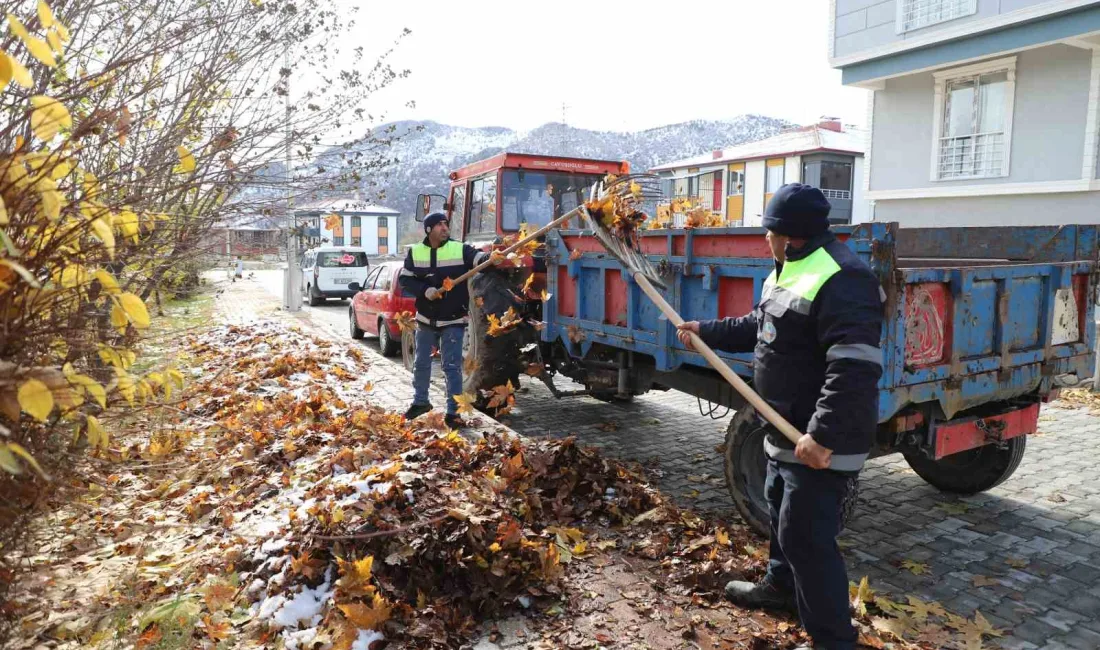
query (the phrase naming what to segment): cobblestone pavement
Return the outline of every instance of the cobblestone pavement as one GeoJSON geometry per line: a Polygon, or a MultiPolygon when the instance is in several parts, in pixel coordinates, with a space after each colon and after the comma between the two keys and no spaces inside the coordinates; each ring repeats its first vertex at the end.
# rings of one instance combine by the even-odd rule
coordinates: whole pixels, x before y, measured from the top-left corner
{"type": "MultiPolygon", "coordinates": [[[[970,616],[978,609],[996,627],[1012,631],[1000,643],[1005,648],[1100,649],[1100,465],[1093,456],[1100,447],[1100,417],[1055,404],[1044,408],[1039,434],[1031,437],[1022,464],[1010,480],[986,493],[964,498],[941,493],[922,481],[898,455],[870,461],[862,474],[860,502],[849,529],[840,537],[853,579],[869,575],[872,586],[904,600],[905,594],[938,601],[954,613],[970,616]],[[899,567],[906,559],[917,564],[918,574],[899,567]]],[[[577,435],[579,441],[600,447],[608,456],[644,463],[658,486],[682,505],[736,518],[725,487],[718,446],[722,444],[728,416],[716,420],[701,414],[696,399],[675,391],[649,393],[628,404],[610,404],[586,397],[555,400],[541,384],[524,379],[527,393],[517,395],[517,407],[503,422],[520,434],[533,437],[577,435]]],[[[384,360],[378,356],[371,372],[376,391],[401,409],[411,396],[409,377],[398,360],[384,360]]],[[[239,312],[252,301],[260,311],[276,309],[277,279],[273,274],[234,289],[234,306],[239,312]]],[[[346,302],[304,310],[299,320],[346,341],[346,302]]],[[[524,640],[507,634],[497,643],[504,647],[523,646],[524,640]]],[[[377,355],[377,342],[367,339],[362,346],[377,355]]],[[[433,402],[442,405],[442,392],[434,393],[433,402]]],[[[480,648],[497,647],[484,640],[480,648]]]]}

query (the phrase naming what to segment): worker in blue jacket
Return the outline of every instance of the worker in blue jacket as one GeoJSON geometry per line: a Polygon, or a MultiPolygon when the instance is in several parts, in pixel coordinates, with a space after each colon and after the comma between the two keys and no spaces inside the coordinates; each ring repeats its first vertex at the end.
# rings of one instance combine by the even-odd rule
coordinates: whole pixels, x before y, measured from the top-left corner
{"type": "Polygon", "coordinates": [[[771,522],[770,559],[765,577],[758,584],[734,580],[725,587],[727,598],[742,606],[796,609],[816,648],[843,650],[855,648],[857,635],[850,621],[847,571],[836,540],[842,525],[842,508],[850,486],[869,455],[878,419],[878,382],[882,372],[881,339],[884,294],[873,271],[829,230],[830,204],[819,189],[794,182],[779,188],[767,206],[763,222],[776,267],[763,285],[760,302],[747,316],[681,324],[678,338],[690,348],[689,331],[697,333],[711,347],[732,352],[755,351],[753,388],[779,413],[804,434],[795,445],[769,424],[764,446],[768,457],[766,490],[771,522]]]}
{"type": "Polygon", "coordinates": [[[469,293],[466,282],[454,285],[449,291],[444,289],[444,281],[453,280],[488,259],[497,265],[505,258],[498,252],[486,253],[466,244],[450,239],[449,220],[444,212],[433,212],[425,217],[423,224],[425,235],[423,241],[410,247],[399,277],[400,286],[415,298],[417,330],[415,337],[415,354],[413,380],[414,394],[413,402],[404,415],[409,421],[433,409],[428,397],[431,373],[433,348],[439,347],[447,391],[447,405],[445,422],[450,428],[461,429],[464,424],[457,412],[457,403],[454,396],[463,394],[462,359],[462,345],[468,318],[469,293]]]}

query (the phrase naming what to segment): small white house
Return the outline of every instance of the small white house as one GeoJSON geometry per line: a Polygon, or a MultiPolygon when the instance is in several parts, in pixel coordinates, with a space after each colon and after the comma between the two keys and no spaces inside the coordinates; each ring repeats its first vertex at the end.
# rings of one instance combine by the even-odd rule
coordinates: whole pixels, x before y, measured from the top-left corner
{"type": "Polygon", "coordinates": [[[299,224],[305,223],[307,227],[306,247],[323,245],[364,247],[369,255],[385,255],[397,252],[399,211],[381,206],[368,204],[355,198],[341,198],[316,201],[295,210],[295,217],[299,224]],[[337,223],[331,223],[334,215],[337,223]]]}
{"type": "Polygon", "coordinates": [[[832,205],[830,219],[834,224],[859,223],[869,219],[868,205],[863,196],[863,156],[866,134],[863,130],[829,119],[813,125],[796,128],[769,138],[714,151],[710,154],[658,165],[650,171],[667,179],[665,193],[673,197],[689,197],[698,199],[731,226],[759,226],[768,200],[779,187],[787,183],[800,182],[820,187],[832,205]]]}

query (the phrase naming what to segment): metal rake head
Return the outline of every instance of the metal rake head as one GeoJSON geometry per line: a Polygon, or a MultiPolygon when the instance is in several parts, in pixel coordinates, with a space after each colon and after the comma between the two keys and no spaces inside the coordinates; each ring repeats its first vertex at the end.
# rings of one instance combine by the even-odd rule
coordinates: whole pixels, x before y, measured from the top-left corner
{"type": "Polygon", "coordinates": [[[618,218],[613,220],[612,224],[606,223],[608,214],[593,215],[586,207],[582,212],[594,235],[605,249],[623,265],[631,274],[640,273],[646,276],[652,284],[664,289],[666,285],[641,249],[637,230],[641,227],[644,217],[643,209],[647,203],[654,204],[661,198],[661,178],[651,174],[629,174],[616,178],[606,185],[602,182],[593,187],[590,204],[606,203],[606,198],[613,197],[618,218]]]}

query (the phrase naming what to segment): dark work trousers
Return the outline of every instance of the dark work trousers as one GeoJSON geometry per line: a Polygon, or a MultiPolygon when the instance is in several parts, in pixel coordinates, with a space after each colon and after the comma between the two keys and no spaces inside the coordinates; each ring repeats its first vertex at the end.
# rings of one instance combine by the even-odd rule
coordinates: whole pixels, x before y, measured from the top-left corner
{"type": "Polygon", "coordinates": [[[813,639],[815,646],[833,650],[853,650],[858,636],[850,622],[848,581],[845,565],[836,541],[841,528],[841,509],[847,490],[848,479],[846,475],[828,470],[816,470],[802,465],[768,459],[766,489],[771,521],[770,559],[767,578],[778,588],[795,593],[800,618],[806,631],[813,639]]]}

